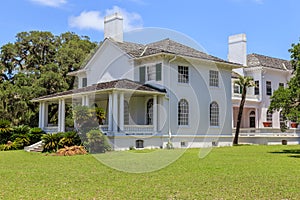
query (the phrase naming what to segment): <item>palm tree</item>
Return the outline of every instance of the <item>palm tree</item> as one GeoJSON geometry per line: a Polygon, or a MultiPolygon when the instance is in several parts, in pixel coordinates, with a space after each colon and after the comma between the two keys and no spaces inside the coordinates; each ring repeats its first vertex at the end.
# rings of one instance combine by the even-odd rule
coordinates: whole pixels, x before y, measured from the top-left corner
{"type": "Polygon", "coordinates": [[[237,125],[235,135],[233,142],[234,145],[236,145],[238,144],[238,140],[239,136],[241,122],[242,118],[243,110],[246,98],[247,92],[247,88],[255,86],[254,82],[252,77],[243,76],[239,76],[238,80],[235,81],[235,84],[239,85],[242,92],[241,96],[241,100],[239,108],[238,116],[237,121],[237,125]]]}

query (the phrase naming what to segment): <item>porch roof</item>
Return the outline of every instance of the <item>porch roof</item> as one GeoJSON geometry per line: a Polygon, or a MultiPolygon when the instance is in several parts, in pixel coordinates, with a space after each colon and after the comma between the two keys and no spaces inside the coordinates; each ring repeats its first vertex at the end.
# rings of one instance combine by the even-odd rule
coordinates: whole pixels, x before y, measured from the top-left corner
{"type": "Polygon", "coordinates": [[[143,84],[127,79],[121,79],[119,80],[115,80],[107,82],[104,82],[81,88],[66,91],[48,95],[32,99],[32,102],[37,102],[45,100],[58,99],[56,98],[70,97],[77,94],[81,94],[88,93],[105,91],[120,90],[143,93],[156,94],[165,94],[167,90],[151,86],[153,85],[143,84]]]}

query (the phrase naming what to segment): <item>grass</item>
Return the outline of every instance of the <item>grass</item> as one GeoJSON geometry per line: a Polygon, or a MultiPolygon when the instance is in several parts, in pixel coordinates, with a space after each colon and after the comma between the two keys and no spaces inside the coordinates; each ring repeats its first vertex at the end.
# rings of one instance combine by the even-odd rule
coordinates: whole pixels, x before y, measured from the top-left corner
{"type": "Polygon", "coordinates": [[[300,183],[300,146],[238,146],[234,147],[215,148],[203,159],[198,159],[199,149],[189,149],[176,161],[170,165],[158,171],[147,173],[134,174],[117,171],[102,164],[91,155],[76,156],[70,157],[46,156],[38,153],[28,153],[21,151],[0,152],[0,199],[300,199],[299,187],[300,183]]]}

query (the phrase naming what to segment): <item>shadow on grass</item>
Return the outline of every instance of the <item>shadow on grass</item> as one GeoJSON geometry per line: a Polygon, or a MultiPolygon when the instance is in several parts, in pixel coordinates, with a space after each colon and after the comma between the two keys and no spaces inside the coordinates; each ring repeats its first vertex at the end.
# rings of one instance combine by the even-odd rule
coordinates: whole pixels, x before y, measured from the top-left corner
{"type": "Polygon", "coordinates": [[[270,152],[268,153],[277,154],[291,154],[293,155],[288,155],[288,157],[299,158],[300,158],[300,149],[285,149],[287,150],[278,151],[270,152]]]}

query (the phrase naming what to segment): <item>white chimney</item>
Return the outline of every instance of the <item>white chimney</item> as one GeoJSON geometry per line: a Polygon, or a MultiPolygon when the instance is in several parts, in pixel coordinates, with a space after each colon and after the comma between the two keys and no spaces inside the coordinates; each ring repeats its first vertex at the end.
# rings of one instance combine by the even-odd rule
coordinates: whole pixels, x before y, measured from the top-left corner
{"type": "Polygon", "coordinates": [[[247,45],[246,34],[239,34],[235,35],[229,36],[228,41],[228,61],[241,64],[244,66],[248,65],[247,64],[247,45]]]}
{"type": "Polygon", "coordinates": [[[123,42],[123,18],[119,13],[115,13],[112,15],[106,16],[104,19],[104,38],[110,38],[114,39],[114,40],[119,42],[123,42]]]}

